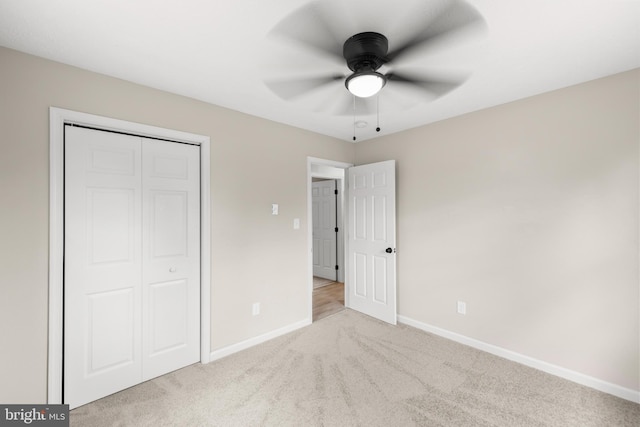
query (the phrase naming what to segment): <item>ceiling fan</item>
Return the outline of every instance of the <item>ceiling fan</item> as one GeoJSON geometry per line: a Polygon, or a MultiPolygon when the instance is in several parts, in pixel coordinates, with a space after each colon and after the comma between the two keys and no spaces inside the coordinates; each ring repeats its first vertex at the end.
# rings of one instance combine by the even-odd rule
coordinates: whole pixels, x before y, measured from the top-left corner
{"type": "MultiPolygon", "coordinates": [[[[340,22],[339,13],[326,6],[326,2],[311,3],[290,15],[272,30],[272,35],[286,38],[333,61],[347,66],[351,73],[339,72],[328,72],[310,77],[299,77],[266,81],[267,86],[277,95],[288,100],[335,85],[344,84],[345,92],[349,96],[340,110],[340,114],[346,114],[355,109],[355,100],[360,99],[365,102],[384,89],[402,85],[415,89],[412,95],[425,100],[432,100],[444,95],[462,84],[467,79],[457,74],[446,76],[431,73],[425,70],[408,72],[401,70],[406,59],[435,47],[441,47],[460,40],[453,37],[471,29],[485,29],[485,21],[475,8],[460,0],[421,0],[419,13],[413,13],[414,25],[409,25],[408,31],[395,31],[395,44],[379,31],[363,31],[344,38],[349,31],[344,22],[340,22]]],[[[374,27],[384,26],[384,19],[367,24],[374,27]]],[[[360,24],[353,27],[364,27],[360,24]]]]}

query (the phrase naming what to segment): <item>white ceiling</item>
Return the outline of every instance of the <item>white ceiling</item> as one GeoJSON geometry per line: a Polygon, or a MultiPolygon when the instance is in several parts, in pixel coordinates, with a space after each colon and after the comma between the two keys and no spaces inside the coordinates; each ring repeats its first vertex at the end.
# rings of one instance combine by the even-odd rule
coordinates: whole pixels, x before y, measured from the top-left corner
{"type": "MultiPolygon", "coordinates": [[[[336,106],[353,102],[341,81],[287,101],[274,94],[265,83],[285,79],[349,73],[345,64],[281,36],[274,29],[288,17],[287,26],[301,32],[300,37],[318,34],[318,27],[307,17],[309,0],[0,0],[0,45],[75,66],[145,85],[345,140],[353,139],[353,114],[337,114],[336,106]]],[[[423,92],[387,85],[379,95],[381,133],[375,133],[376,116],[359,110],[356,118],[369,124],[356,132],[359,141],[395,132],[635,68],[640,67],[640,0],[469,0],[485,21],[485,27],[426,50],[417,49],[396,65],[398,70],[469,77],[460,87],[437,99],[431,99],[423,92]]],[[[382,32],[389,38],[390,50],[398,40],[407,39],[434,9],[441,8],[452,0],[320,0],[320,10],[329,13],[338,48],[349,36],[364,31],[382,32]]]]}

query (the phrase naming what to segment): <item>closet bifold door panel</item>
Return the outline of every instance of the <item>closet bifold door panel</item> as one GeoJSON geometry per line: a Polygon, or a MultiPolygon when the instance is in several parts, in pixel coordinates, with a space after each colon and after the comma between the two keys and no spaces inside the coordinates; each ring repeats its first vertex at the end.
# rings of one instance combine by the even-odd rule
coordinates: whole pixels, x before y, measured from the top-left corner
{"type": "Polygon", "coordinates": [[[64,310],[64,369],[63,400],[74,408],[192,363],[199,361],[199,295],[200,283],[199,248],[199,147],[79,127],[65,126],[65,189],[64,310]]]}
{"type": "Polygon", "coordinates": [[[199,147],[190,145],[159,141],[142,140],[143,162],[143,248],[142,252],[143,266],[142,282],[143,320],[143,376],[145,380],[161,375],[200,360],[200,242],[199,147]]]}

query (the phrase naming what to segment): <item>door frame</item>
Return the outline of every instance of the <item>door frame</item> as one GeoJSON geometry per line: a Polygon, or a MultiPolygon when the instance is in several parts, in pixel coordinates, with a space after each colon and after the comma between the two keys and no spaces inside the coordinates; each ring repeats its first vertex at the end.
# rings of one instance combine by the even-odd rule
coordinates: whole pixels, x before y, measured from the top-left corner
{"type": "Polygon", "coordinates": [[[211,250],[210,227],[211,223],[210,204],[210,137],[95,115],[50,106],[49,113],[50,124],[49,147],[50,164],[49,178],[50,182],[49,195],[49,285],[48,361],[47,402],[51,404],[61,404],[63,385],[63,321],[64,317],[63,298],[64,208],[64,124],[76,124],[111,131],[130,133],[141,136],[193,144],[200,147],[200,195],[201,201],[200,214],[201,276],[200,299],[200,362],[204,364],[210,362],[211,298],[211,250]]]}
{"type": "Polygon", "coordinates": [[[345,303],[345,307],[349,307],[348,294],[348,277],[346,257],[346,240],[348,233],[346,219],[346,213],[347,209],[345,196],[345,192],[347,188],[347,169],[355,164],[312,157],[307,157],[307,241],[308,245],[307,274],[308,301],[307,316],[309,324],[313,322],[313,255],[312,188],[312,178],[324,178],[337,180],[338,184],[340,204],[343,209],[339,212],[342,233],[338,233],[342,249],[341,253],[337,253],[338,264],[344,266],[337,276],[344,280],[345,303]],[[325,167],[343,169],[344,173],[343,177],[338,177],[330,173],[330,171],[322,171],[325,167]]]}

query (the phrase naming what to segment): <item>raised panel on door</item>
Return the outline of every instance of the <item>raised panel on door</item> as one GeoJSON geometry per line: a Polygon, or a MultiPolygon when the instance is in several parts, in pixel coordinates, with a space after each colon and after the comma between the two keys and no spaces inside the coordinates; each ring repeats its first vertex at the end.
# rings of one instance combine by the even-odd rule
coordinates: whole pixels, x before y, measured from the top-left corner
{"type": "Polygon", "coordinates": [[[101,264],[134,262],[136,234],[139,230],[136,227],[137,216],[135,206],[136,191],[131,188],[114,188],[92,187],[86,189],[86,210],[87,242],[86,246],[89,264],[95,266],[101,264]]]}
{"type": "Polygon", "coordinates": [[[322,242],[320,210],[321,202],[320,197],[320,188],[314,185],[312,188],[312,251],[313,275],[319,277],[322,273],[322,265],[323,255],[321,251],[321,242],[322,242]]]}
{"type": "Polygon", "coordinates": [[[187,190],[155,190],[148,190],[149,203],[148,208],[149,242],[150,251],[149,256],[151,260],[160,260],[168,258],[184,258],[188,256],[188,211],[189,195],[187,190]]]}
{"type": "Polygon", "coordinates": [[[396,307],[396,266],[395,243],[395,161],[388,161],[349,168],[348,206],[349,230],[348,240],[349,280],[349,307],[395,325],[397,316],[396,307]]]}
{"type": "Polygon", "coordinates": [[[199,147],[191,145],[145,140],[143,146],[143,316],[143,378],[148,379],[161,375],[200,360],[200,300],[199,296],[200,286],[199,159],[199,147]]]}
{"type": "Polygon", "coordinates": [[[141,138],[67,126],[65,133],[65,255],[64,282],[65,301],[64,382],[64,400],[73,408],[136,384],[142,380],[141,357],[141,287],[140,276],[141,248],[141,183],[140,176],[141,138]]]}
{"type": "Polygon", "coordinates": [[[323,187],[323,195],[321,205],[321,211],[320,215],[322,242],[322,259],[323,277],[334,279],[336,274],[335,267],[337,263],[336,227],[336,197],[334,192],[335,186],[335,182],[331,181],[327,187],[323,187]]]}
{"type": "Polygon", "coordinates": [[[373,256],[372,259],[373,263],[372,288],[372,298],[374,302],[386,305],[389,296],[388,287],[388,273],[387,275],[388,260],[387,256],[373,256]]]}
{"type": "Polygon", "coordinates": [[[352,275],[353,279],[351,285],[354,296],[361,299],[366,299],[368,295],[367,276],[368,267],[367,262],[368,258],[366,253],[353,252],[352,275]]]}
{"type": "Polygon", "coordinates": [[[327,274],[328,272],[331,278],[335,278],[335,258],[336,246],[335,239],[330,239],[326,238],[322,240],[322,246],[321,250],[322,254],[322,267],[327,274]]]}
{"type": "Polygon", "coordinates": [[[189,321],[188,280],[181,279],[172,281],[149,284],[149,311],[148,315],[151,320],[149,324],[149,356],[151,357],[185,347],[189,344],[188,319],[189,321]]]}
{"type": "Polygon", "coordinates": [[[136,328],[135,321],[134,291],[131,287],[112,291],[98,292],[88,295],[87,300],[87,318],[88,336],[90,340],[87,344],[86,375],[90,377],[135,363],[136,347],[134,332],[136,328]]]}

